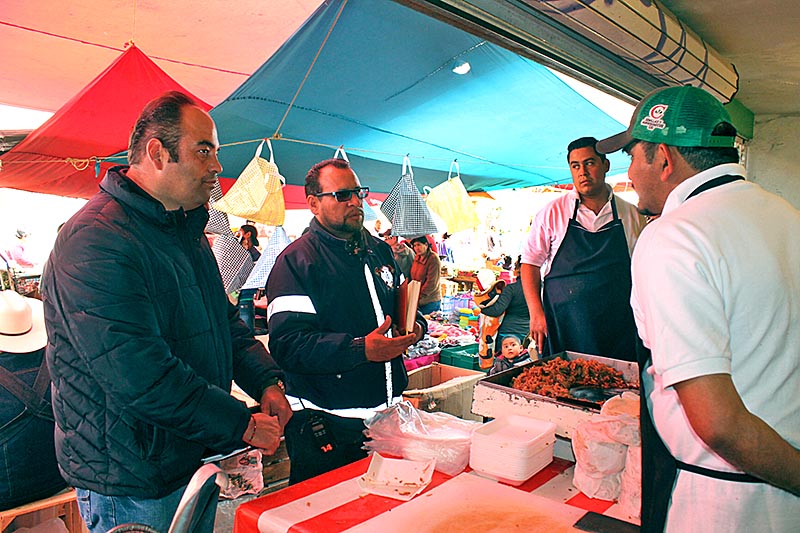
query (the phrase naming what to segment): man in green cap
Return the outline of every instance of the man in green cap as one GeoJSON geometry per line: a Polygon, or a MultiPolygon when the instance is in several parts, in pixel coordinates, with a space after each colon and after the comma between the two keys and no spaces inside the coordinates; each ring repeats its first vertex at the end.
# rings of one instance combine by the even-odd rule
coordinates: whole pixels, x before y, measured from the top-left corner
{"type": "Polygon", "coordinates": [[[643,456],[642,531],[796,531],[800,508],[800,373],[797,366],[800,359],[800,212],[780,198],[745,180],[735,143],[736,132],[729,115],[720,102],[704,90],[688,86],[659,89],[647,95],[636,108],[628,130],[597,143],[598,152],[608,153],[623,149],[632,157],[628,174],[639,196],[639,211],[657,217],[640,236],[632,258],[632,307],[641,341],[639,360],[641,372],[643,456]]]}

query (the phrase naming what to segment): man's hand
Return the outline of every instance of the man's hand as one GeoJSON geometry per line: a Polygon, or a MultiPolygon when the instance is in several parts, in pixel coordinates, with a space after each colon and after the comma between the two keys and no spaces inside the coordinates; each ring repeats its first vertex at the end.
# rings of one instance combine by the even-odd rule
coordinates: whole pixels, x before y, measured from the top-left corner
{"type": "Polygon", "coordinates": [[[263,413],[255,413],[251,417],[242,439],[246,443],[262,450],[268,455],[274,454],[280,444],[280,438],[283,432],[277,417],[268,415],[263,413]]]}
{"type": "Polygon", "coordinates": [[[545,340],[547,336],[547,330],[546,319],[543,310],[535,312],[530,314],[530,334],[532,342],[535,346],[539,353],[542,353],[545,340]]]}
{"type": "Polygon", "coordinates": [[[277,385],[273,385],[266,388],[261,396],[260,406],[262,413],[275,417],[277,417],[280,427],[280,433],[282,434],[283,430],[293,413],[289,404],[281,388],[277,385]]]}
{"type": "Polygon", "coordinates": [[[383,324],[368,334],[365,338],[365,353],[368,360],[374,362],[384,362],[395,358],[403,354],[407,348],[415,343],[422,332],[420,324],[415,324],[414,332],[404,335],[390,338],[385,336],[391,327],[392,321],[391,316],[387,316],[383,324]]]}
{"type": "Polygon", "coordinates": [[[521,267],[520,277],[526,302],[528,306],[530,318],[530,333],[531,339],[539,353],[541,354],[544,348],[544,343],[547,336],[547,328],[545,316],[541,298],[541,271],[539,266],[523,263],[521,267]]]}
{"type": "MultiPolygon", "coordinates": [[[[423,339],[424,335],[424,331],[422,325],[418,322],[415,321],[414,326],[413,334],[415,335],[415,341],[411,344],[415,344],[423,339]]],[[[391,329],[393,338],[399,337],[403,335],[393,322],[391,329]]]]}

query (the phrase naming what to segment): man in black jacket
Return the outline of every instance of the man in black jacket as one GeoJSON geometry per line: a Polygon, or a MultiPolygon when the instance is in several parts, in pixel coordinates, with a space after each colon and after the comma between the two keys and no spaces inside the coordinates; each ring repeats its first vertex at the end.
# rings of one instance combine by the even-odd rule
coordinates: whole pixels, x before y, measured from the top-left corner
{"type": "Polygon", "coordinates": [[[364,457],[364,418],[399,401],[408,380],[402,357],[406,348],[421,338],[427,327],[420,314],[414,331],[406,335],[390,334],[396,290],[404,278],[396,264],[391,248],[363,228],[363,200],[368,194],[346,160],[332,159],[315,164],[307,175],[305,189],[308,205],[314,215],[307,232],[286,248],[277,259],[267,283],[270,350],[285,372],[287,396],[295,413],[286,430],[286,442],[291,464],[290,483],[298,482],[364,457]]]}
{"type": "Polygon", "coordinates": [[[283,376],[261,343],[255,340],[226,296],[214,257],[203,233],[208,217],[206,206],[220,170],[217,131],[210,116],[185,95],[174,91],[152,101],[143,109],[130,138],[128,166],[110,168],[100,185],[100,191],[61,229],[43,275],[45,313],[48,338],[47,357],[52,376],[57,460],[67,482],[78,489],[78,504],[90,531],[104,532],[119,524],[137,521],[166,532],[186,484],[209,450],[226,453],[249,444],[274,454],[291,410],[277,382],[283,376]],[[261,401],[261,412],[251,415],[246,406],[229,395],[233,377],[247,393],[261,401]]]}

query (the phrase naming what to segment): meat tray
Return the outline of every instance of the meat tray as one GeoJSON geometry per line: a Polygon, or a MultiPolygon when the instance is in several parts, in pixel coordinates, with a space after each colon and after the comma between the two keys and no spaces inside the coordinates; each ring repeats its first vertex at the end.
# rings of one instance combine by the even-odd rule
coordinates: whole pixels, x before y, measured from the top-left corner
{"type": "MultiPolygon", "coordinates": [[[[578,424],[595,416],[599,416],[600,403],[571,399],[557,399],[516,389],[511,386],[513,378],[539,362],[533,361],[523,365],[480,379],[475,387],[472,406],[472,412],[477,415],[492,418],[509,414],[516,414],[553,422],[556,426],[556,434],[561,437],[570,438],[578,424]]],[[[567,351],[554,356],[569,360],[580,359],[594,360],[619,370],[627,383],[638,383],[638,367],[636,363],[616,360],[604,357],[567,351]]]]}

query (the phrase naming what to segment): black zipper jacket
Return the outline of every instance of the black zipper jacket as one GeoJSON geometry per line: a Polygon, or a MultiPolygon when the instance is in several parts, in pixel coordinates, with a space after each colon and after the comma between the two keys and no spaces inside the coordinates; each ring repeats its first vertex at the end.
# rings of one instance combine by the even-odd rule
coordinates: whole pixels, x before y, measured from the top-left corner
{"type": "MultiPolygon", "coordinates": [[[[362,245],[355,248],[349,243],[330,234],[313,218],[308,232],[291,244],[279,255],[268,279],[270,351],[285,373],[287,395],[309,400],[317,406],[332,410],[350,408],[372,408],[387,401],[385,364],[367,361],[365,353],[364,337],[379,326],[366,279],[365,265],[376,290],[383,315],[394,315],[395,290],[399,285],[402,275],[396,264],[390,247],[362,229],[362,245]]],[[[393,396],[399,396],[408,384],[408,378],[401,356],[391,360],[393,396]]],[[[418,319],[424,326],[425,322],[419,315],[418,319]]]]}

